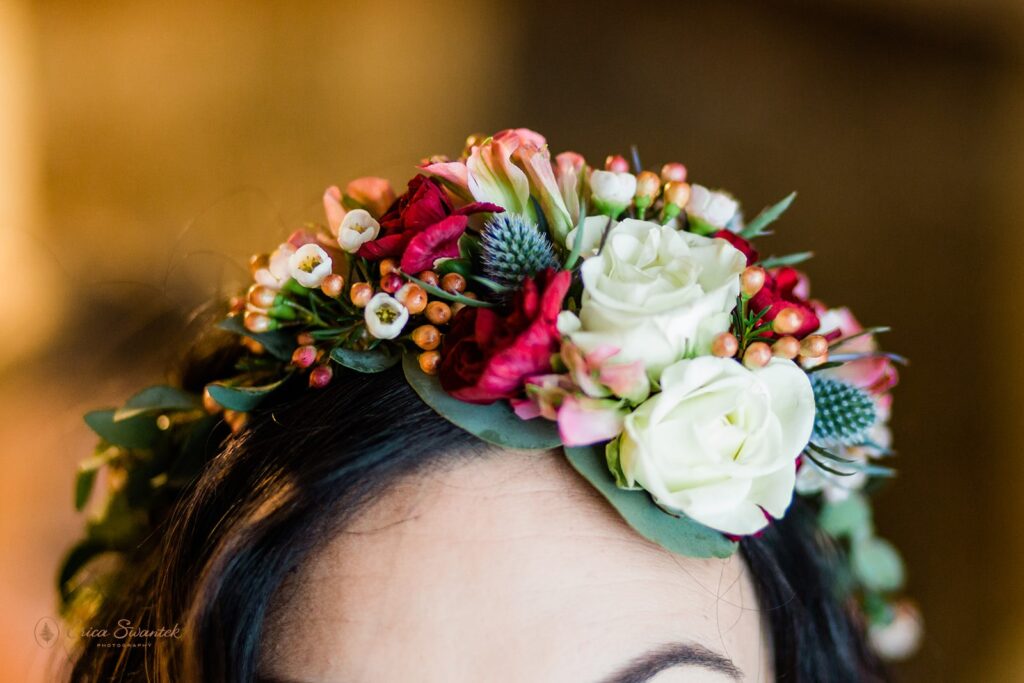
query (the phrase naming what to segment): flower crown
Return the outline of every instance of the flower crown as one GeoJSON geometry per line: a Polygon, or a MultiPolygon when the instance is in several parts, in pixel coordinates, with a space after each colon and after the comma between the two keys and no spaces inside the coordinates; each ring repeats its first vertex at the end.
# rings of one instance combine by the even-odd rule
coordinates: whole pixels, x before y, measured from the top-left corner
{"type": "Polygon", "coordinates": [[[875,337],[886,328],[864,328],[846,308],[830,308],[810,297],[807,276],[792,267],[812,256],[809,252],[763,258],[755,244],[795,199],[792,194],[746,223],[734,197],[688,181],[684,165],[669,162],[656,174],[615,155],[596,171],[578,154],[564,151],[552,160],[544,137],[528,129],[471,137],[459,159],[429,158],[399,197],[383,178],[361,178],[324,194],[327,225],[296,232],[271,253],[252,257],[253,284],[219,326],[237,334],[243,349],[234,374],[207,385],[201,397],[171,386],[149,387],[117,409],[91,412],[85,419],[102,441],[79,471],[75,505],[83,509],[101,467],[111,470],[109,498],[61,570],[60,587],[65,600],[89,586],[72,585],[77,570],[98,553],[124,548],[145,531],[149,510],[185,486],[204,461],[202,446],[218,423],[238,431],[261,401],[287,383],[303,380],[314,390],[328,386],[335,372],[377,373],[400,363],[407,381],[424,402],[448,420],[491,444],[512,449],[562,449],[571,463],[640,534],[671,551],[693,557],[725,557],[735,552],[740,537],[757,533],[785,514],[795,493],[811,498],[820,511],[820,528],[844,549],[843,597],[858,600],[875,632],[895,628],[906,603],[896,600],[904,576],[894,547],[876,536],[864,491],[893,471],[880,463],[891,455],[887,425],[898,357],[878,350],[875,337]]]}

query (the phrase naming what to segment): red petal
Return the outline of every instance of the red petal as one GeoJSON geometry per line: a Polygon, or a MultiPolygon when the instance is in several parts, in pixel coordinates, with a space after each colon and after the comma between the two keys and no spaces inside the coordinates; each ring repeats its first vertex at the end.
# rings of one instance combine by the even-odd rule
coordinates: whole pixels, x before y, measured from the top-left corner
{"type": "Polygon", "coordinates": [[[409,242],[402,256],[401,265],[403,272],[413,274],[432,268],[436,259],[441,258],[455,258],[459,256],[458,240],[464,232],[468,222],[468,218],[464,216],[450,216],[425,229],[414,236],[409,242]]]}

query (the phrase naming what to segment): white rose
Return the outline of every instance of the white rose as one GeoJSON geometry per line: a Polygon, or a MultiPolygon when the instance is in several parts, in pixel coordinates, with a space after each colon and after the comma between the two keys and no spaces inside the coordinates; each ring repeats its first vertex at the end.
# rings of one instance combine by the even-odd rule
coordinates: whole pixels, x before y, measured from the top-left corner
{"type": "Polygon", "coordinates": [[[637,180],[635,176],[627,172],[615,173],[617,172],[596,170],[592,172],[590,178],[591,198],[595,205],[604,213],[615,216],[621,213],[632,201],[636,191],[637,180]]]}
{"type": "Polygon", "coordinates": [[[716,228],[724,228],[735,216],[739,207],[738,202],[726,193],[712,191],[705,187],[694,183],[691,187],[691,195],[686,207],[687,213],[691,216],[703,221],[716,228]]]}
{"type": "Polygon", "coordinates": [[[743,254],[723,240],[702,237],[650,222],[626,219],[612,229],[600,254],[586,260],[581,267],[584,289],[578,323],[570,316],[560,316],[559,329],[586,352],[607,344],[620,350],[617,359],[624,363],[642,359],[652,380],[668,365],[709,345],[714,335],[729,328],[729,317],[739,293],[739,275],[747,265],[743,254]]]}
{"type": "Polygon", "coordinates": [[[325,278],[332,273],[332,260],[325,250],[317,244],[309,243],[301,246],[290,256],[288,262],[290,274],[300,285],[310,288],[319,287],[325,278]]]}
{"type": "Polygon", "coordinates": [[[356,209],[346,214],[340,226],[338,233],[338,242],[342,249],[349,253],[356,253],[364,243],[376,239],[381,225],[366,210],[356,209]]]}
{"type": "Polygon", "coordinates": [[[619,467],[627,485],[644,487],[664,508],[676,510],[709,527],[735,535],[751,534],[767,525],[766,512],[776,518],[782,517],[789,505],[794,490],[795,460],[810,438],[815,414],[812,388],[806,374],[791,361],[776,358],[762,369],[750,370],[734,360],[705,356],[678,362],[663,371],[661,390],[627,417],[618,449],[619,467]]]}

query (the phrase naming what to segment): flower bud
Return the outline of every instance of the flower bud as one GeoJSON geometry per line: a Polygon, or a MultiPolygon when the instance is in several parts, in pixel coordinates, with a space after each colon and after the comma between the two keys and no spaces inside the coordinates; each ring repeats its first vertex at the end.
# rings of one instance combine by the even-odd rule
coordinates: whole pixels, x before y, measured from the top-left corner
{"type": "Polygon", "coordinates": [[[414,283],[406,283],[395,294],[396,299],[406,307],[411,315],[416,315],[423,312],[427,305],[428,299],[425,289],[414,283]]]}
{"type": "Polygon", "coordinates": [[[379,270],[382,277],[386,276],[396,270],[397,266],[397,262],[391,258],[384,258],[379,263],[379,270]]]}
{"type": "Polygon", "coordinates": [[[411,337],[415,345],[423,350],[430,351],[435,349],[440,345],[441,339],[441,335],[438,329],[433,325],[422,325],[413,330],[411,337]]]}
{"type": "Polygon", "coordinates": [[[637,178],[628,172],[595,171],[591,175],[590,181],[592,197],[595,206],[601,213],[614,218],[621,214],[631,202],[636,192],[637,178]]]}
{"type": "Polygon", "coordinates": [[[309,345],[313,345],[315,341],[312,335],[308,332],[300,332],[296,337],[296,341],[298,345],[302,346],[309,345]]]}
{"type": "Polygon", "coordinates": [[[304,345],[296,348],[293,353],[291,361],[297,368],[304,369],[310,367],[317,359],[317,350],[315,346],[309,345],[304,345]]]}
{"type": "Polygon", "coordinates": [[[457,273],[448,273],[441,279],[441,288],[445,291],[451,294],[459,294],[465,291],[467,283],[465,277],[457,273]]]}
{"type": "Polygon", "coordinates": [[[667,223],[679,215],[685,207],[689,200],[691,193],[691,189],[690,185],[684,182],[671,181],[665,184],[664,193],[664,204],[662,212],[662,222],[667,223]]]}
{"type": "Polygon", "coordinates": [[[321,389],[327,386],[330,382],[333,376],[333,370],[330,365],[318,365],[310,372],[309,379],[309,387],[316,389],[321,389]]]}
{"type": "Polygon", "coordinates": [[[605,170],[615,173],[625,173],[629,171],[629,162],[621,155],[609,155],[605,161],[605,170]]]}
{"type": "Polygon", "coordinates": [[[828,341],[823,335],[810,335],[801,341],[800,356],[806,358],[820,358],[827,355],[829,347],[828,341]]]}
{"type": "Polygon", "coordinates": [[[322,292],[328,297],[336,299],[342,296],[345,281],[342,275],[332,273],[325,278],[321,285],[322,292]]]}
{"type": "Polygon", "coordinates": [[[789,335],[798,331],[804,323],[804,314],[799,310],[792,307],[786,307],[777,313],[772,323],[772,328],[774,332],[784,335],[789,335]]]}
{"type": "Polygon", "coordinates": [[[426,316],[429,321],[435,325],[442,325],[448,322],[452,315],[452,309],[448,304],[442,301],[431,301],[426,308],[426,316]]]}
{"type": "Polygon", "coordinates": [[[249,262],[250,271],[253,275],[260,270],[269,268],[270,260],[269,254],[264,253],[262,254],[255,254],[250,257],[249,262]]]}
{"type": "Polygon", "coordinates": [[[395,294],[403,285],[403,278],[398,272],[390,271],[380,279],[380,288],[389,294],[395,294]]]}
{"type": "Polygon", "coordinates": [[[800,351],[800,342],[793,336],[787,335],[780,338],[773,343],[772,348],[773,355],[790,360],[796,358],[800,351]]]}
{"type": "Polygon", "coordinates": [[[676,162],[672,162],[664,165],[661,170],[661,179],[663,183],[675,182],[680,183],[685,182],[687,175],[687,169],[683,164],[676,162]]]}
{"type": "Polygon", "coordinates": [[[373,290],[372,286],[364,282],[353,283],[350,289],[350,300],[356,307],[361,308],[365,307],[373,296],[373,290]]]}
{"type": "Polygon", "coordinates": [[[243,321],[246,329],[253,333],[259,334],[278,329],[278,322],[265,314],[248,311],[244,315],[243,321]]]}
{"type": "Polygon", "coordinates": [[[743,355],[743,364],[750,369],[755,369],[763,367],[771,360],[772,354],[771,348],[764,342],[754,342],[748,346],[743,355]]]}
{"type": "Polygon", "coordinates": [[[660,180],[657,175],[649,171],[644,171],[637,175],[637,182],[635,194],[634,203],[639,211],[639,217],[642,219],[647,209],[651,206],[658,196],[660,189],[660,180]]]}
{"type": "Polygon", "coordinates": [[[738,340],[731,332],[722,332],[713,339],[711,348],[711,352],[714,356],[724,358],[734,357],[738,350],[738,340]]]}
{"type": "Polygon", "coordinates": [[[429,375],[433,375],[436,374],[440,361],[440,356],[439,352],[431,350],[433,351],[426,351],[418,355],[418,362],[420,367],[423,372],[429,375]]]}
{"type": "Polygon", "coordinates": [[[764,286],[766,279],[766,272],[761,266],[748,266],[740,275],[741,292],[744,297],[751,298],[757,294],[764,286]]]}
{"type": "Polygon", "coordinates": [[[264,285],[254,285],[249,288],[247,297],[250,304],[255,307],[261,309],[268,309],[272,307],[277,303],[278,292],[264,285]]]}
{"type": "Polygon", "coordinates": [[[416,278],[427,284],[437,287],[440,285],[440,280],[438,274],[431,270],[424,270],[417,275],[416,278]]]}
{"type": "Polygon", "coordinates": [[[373,336],[379,339],[393,339],[400,335],[409,317],[409,311],[393,297],[386,293],[378,293],[371,298],[364,311],[364,318],[368,332],[373,336]]]}

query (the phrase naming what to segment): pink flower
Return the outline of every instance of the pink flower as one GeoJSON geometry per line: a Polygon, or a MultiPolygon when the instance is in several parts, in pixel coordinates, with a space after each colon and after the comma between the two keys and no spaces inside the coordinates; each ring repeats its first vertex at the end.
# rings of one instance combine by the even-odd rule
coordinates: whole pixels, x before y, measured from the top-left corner
{"type": "MultiPolygon", "coordinates": [[[[836,368],[823,371],[829,375],[845,381],[878,396],[886,393],[898,383],[898,372],[892,360],[885,356],[879,355],[847,362],[836,368]]],[[[821,324],[819,333],[840,339],[860,333],[863,327],[848,308],[825,309],[821,304],[816,302],[821,315],[821,324]]],[[[843,343],[834,353],[873,354],[878,351],[878,344],[873,335],[865,335],[843,343]]]]}
{"type": "Polygon", "coordinates": [[[609,441],[621,433],[627,411],[622,409],[619,401],[567,395],[559,408],[557,418],[560,436],[563,444],[570,447],[587,445],[609,441]]]}
{"type": "Polygon", "coordinates": [[[351,181],[346,187],[346,194],[368,211],[375,217],[380,217],[387,211],[395,200],[395,194],[389,182],[385,179],[377,177],[363,177],[351,181]]]}

